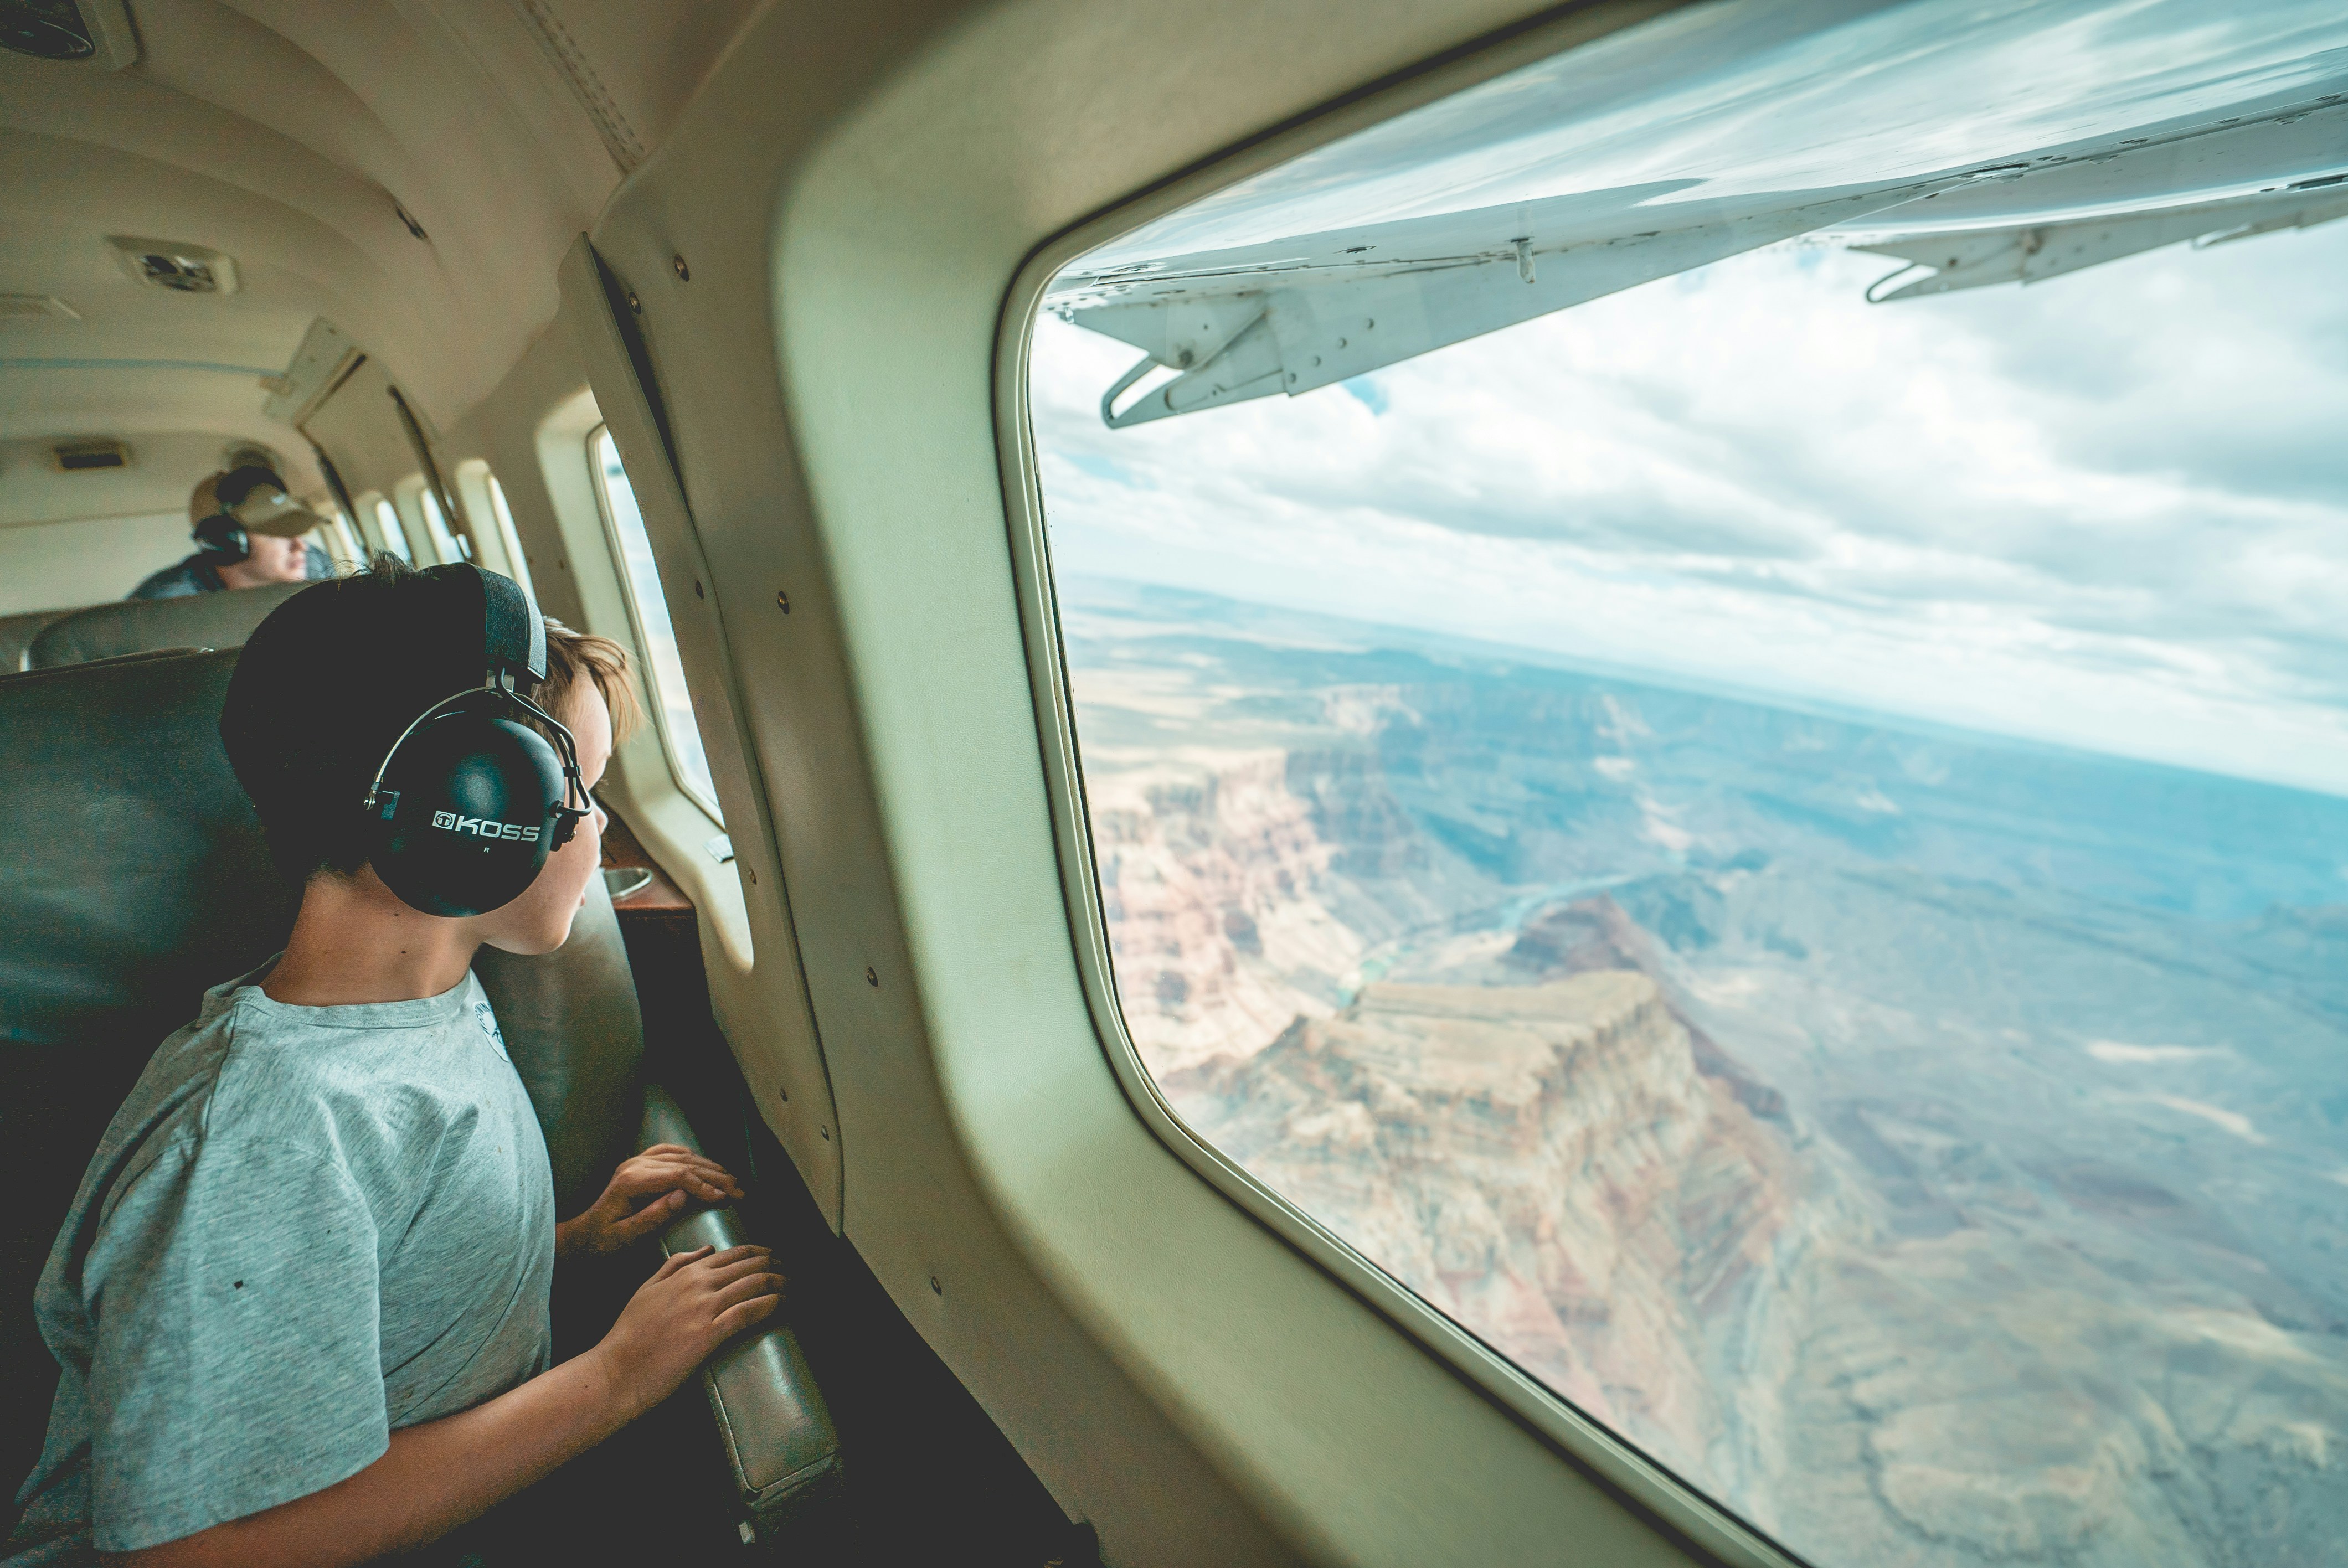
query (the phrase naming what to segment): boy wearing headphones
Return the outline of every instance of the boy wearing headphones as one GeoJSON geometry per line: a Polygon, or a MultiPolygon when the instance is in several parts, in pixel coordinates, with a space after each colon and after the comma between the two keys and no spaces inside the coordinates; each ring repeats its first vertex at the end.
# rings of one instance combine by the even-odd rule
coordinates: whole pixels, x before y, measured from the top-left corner
{"type": "Polygon", "coordinates": [[[772,1312],[782,1283],[760,1247],[669,1257],[592,1350],[551,1368],[550,1279],[558,1252],[611,1252],[652,1233],[686,1202],[738,1196],[737,1184],[713,1162],[668,1145],[627,1161],[590,1211],[558,1225],[543,1135],[470,964],[479,947],[541,954],[563,942],[598,866],[602,817],[588,794],[633,711],[619,647],[540,620],[514,584],[466,565],[419,572],[383,557],[365,574],[316,585],[275,610],[241,654],[220,726],[282,866],[306,878],[284,953],[206,995],[200,1018],[165,1040],[105,1134],[37,1286],[36,1316],[62,1371],[43,1456],[19,1496],[27,1512],[6,1544],[6,1564],[349,1564],[428,1543],[597,1443],[673,1392],[720,1343],[772,1312]]]}
{"type": "Polygon", "coordinates": [[[190,506],[191,537],[201,548],[177,563],[148,576],[126,597],[135,600],[166,599],[276,583],[324,579],[333,574],[330,559],[302,538],[322,522],[314,513],[287,494],[282,478],[266,466],[250,464],[207,477],[192,492],[190,506]]]}

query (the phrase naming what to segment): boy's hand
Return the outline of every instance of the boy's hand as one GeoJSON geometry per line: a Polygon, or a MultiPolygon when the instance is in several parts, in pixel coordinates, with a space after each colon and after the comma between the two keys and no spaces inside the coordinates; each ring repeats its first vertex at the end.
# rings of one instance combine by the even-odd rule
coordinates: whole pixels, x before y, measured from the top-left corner
{"type": "Polygon", "coordinates": [[[680,1214],[690,1199],[719,1204],[743,1195],[738,1183],[715,1162],[681,1145],[656,1144],[621,1164],[602,1194],[586,1213],[557,1225],[557,1254],[615,1252],[648,1235],[680,1214]]]}
{"type": "Polygon", "coordinates": [[[764,1319],[780,1305],[785,1277],[772,1272],[768,1248],[744,1245],[717,1253],[705,1247],[670,1256],[633,1297],[607,1335],[588,1355],[595,1359],[618,1408],[629,1420],[662,1401],[728,1338],[764,1319]]]}

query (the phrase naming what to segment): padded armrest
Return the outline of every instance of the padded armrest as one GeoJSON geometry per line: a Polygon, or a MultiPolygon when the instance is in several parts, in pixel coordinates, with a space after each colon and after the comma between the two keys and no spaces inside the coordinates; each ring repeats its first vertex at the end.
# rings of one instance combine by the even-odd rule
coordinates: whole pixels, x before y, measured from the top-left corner
{"type": "MultiPolygon", "coordinates": [[[[726,1347],[703,1366],[701,1376],[742,1502],[763,1526],[777,1523],[803,1505],[836,1490],[843,1471],[839,1440],[829,1411],[793,1332],[777,1315],[762,1328],[726,1347]]],[[[692,1213],[665,1228],[658,1236],[664,1256],[706,1245],[722,1249],[746,1242],[737,1213],[729,1205],[692,1213]]],[[[639,1149],[664,1143],[701,1149],[674,1098],[656,1084],[646,1084],[639,1149]]]]}

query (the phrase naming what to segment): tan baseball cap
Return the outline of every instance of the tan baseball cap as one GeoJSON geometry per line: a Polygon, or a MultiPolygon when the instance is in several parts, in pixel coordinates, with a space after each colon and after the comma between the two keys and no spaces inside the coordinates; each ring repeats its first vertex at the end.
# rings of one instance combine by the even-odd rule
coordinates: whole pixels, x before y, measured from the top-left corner
{"type": "Polygon", "coordinates": [[[249,533],[288,538],[298,537],[321,525],[323,519],[305,505],[288,495],[279,476],[266,468],[253,465],[211,474],[198,485],[191,496],[190,513],[191,528],[215,514],[225,512],[249,533]]]}

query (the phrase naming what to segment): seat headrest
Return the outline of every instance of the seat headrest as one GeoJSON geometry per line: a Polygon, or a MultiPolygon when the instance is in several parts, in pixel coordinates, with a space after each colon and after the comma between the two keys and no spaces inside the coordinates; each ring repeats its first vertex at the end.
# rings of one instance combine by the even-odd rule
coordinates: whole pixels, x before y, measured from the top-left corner
{"type": "Polygon", "coordinates": [[[17,672],[26,667],[26,658],[31,643],[42,630],[55,621],[76,612],[74,609],[67,608],[21,613],[0,617],[0,674],[17,672]]]}
{"type": "Polygon", "coordinates": [[[309,584],[296,582],[157,600],[126,600],[77,611],[43,628],[32,641],[26,667],[37,671],[141,651],[172,648],[238,649],[272,610],[309,584]]]}
{"type": "Polygon", "coordinates": [[[118,1048],[139,1065],[170,1030],[194,1016],[202,989],[255,965],[282,945],[297,898],[273,867],[256,814],[231,770],[216,726],[236,653],[222,651],[129,658],[0,678],[0,837],[12,866],[0,925],[0,1049],[118,1048]]]}

